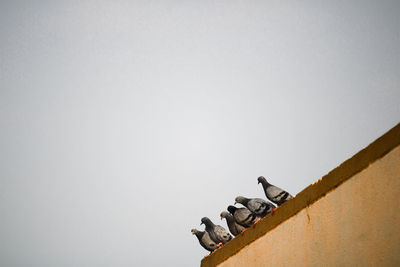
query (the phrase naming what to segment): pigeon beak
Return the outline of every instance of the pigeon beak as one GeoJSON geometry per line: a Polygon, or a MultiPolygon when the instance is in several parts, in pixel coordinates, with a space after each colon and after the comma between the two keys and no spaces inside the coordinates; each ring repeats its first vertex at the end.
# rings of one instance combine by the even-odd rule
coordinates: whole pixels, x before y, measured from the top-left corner
{"type": "Polygon", "coordinates": [[[234,205],[238,204],[237,203],[237,201],[235,201],[234,205]]]}
{"type": "Polygon", "coordinates": [[[258,181],[258,185],[259,184],[262,182],[258,181]]]}
{"type": "Polygon", "coordinates": [[[200,224],[200,226],[204,224],[202,221],[200,224]]]}

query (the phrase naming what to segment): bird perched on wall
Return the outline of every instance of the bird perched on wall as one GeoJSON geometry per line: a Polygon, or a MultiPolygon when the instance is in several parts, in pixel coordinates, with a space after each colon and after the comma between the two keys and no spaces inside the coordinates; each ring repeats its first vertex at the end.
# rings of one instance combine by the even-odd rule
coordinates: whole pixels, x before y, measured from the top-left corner
{"type": "Polygon", "coordinates": [[[232,214],[231,214],[226,211],[224,211],[220,213],[221,221],[224,217],[225,218],[229,229],[231,233],[235,236],[239,235],[245,228],[245,227],[237,223],[234,218],[232,214]]]}
{"type": "Polygon", "coordinates": [[[219,225],[215,225],[208,217],[203,217],[201,220],[201,224],[205,224],[205,229],[206,231],[209,235],[211,239],[219,245],[219,243],[225,244],[226,243],[232,239],[232,237],[223,227],[219,225]]]}
{"type": "Polygon", "coordinates": [[[276,207],[271,203],[265,200],[258,198],[246,198],[242,196],[239,196],[235,198],[235,204],[239,203],[243,205],[248,208],[251,212],[257,216],[262,217],[266,216],[269,213],[276,207]]]}
{"type": "Polygon", "coordinates": [[[242,208],[238,208],[234,206],[230,205],[227,209],[232,215],[237,224],[238,224],[246,228],[247,228],[254,224],[259,218],[248,209],[244,207],[242,208]]]}
{"type": "Polygon", "coordinates": [[[210,238],[209,234],[205,231],[200,231],[196,229],[193,229],[191,230],[192,234],[196,236],[201,246],[207,250],[211,252],[215,250],[217,248],[217,244],[210,238]]]}
{"type": "Polygon", "coordinates": [[[258,184],[261,183],[263,187],[266,197],[271,201],[279,206],[288,200],[292,198],[292,195],[291,195],[286,191],[269,183],[268,182],[263,176],[259,176],[261,177],[258,177],[258,184]]]}

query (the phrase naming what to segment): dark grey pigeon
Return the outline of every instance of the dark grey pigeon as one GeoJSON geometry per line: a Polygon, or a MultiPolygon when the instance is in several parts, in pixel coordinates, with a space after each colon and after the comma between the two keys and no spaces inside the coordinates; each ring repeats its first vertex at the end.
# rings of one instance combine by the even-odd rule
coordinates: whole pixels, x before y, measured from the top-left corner
{"type": "Polygon", "coordinates": [[[201,220],[201,224],[205,224],[205,229],[208,233],[213,241],[217,243],[217,245],[221,242],[224,244],[231,240],[233,238],[232,237],[223,227],[219,225],[215,225],[209,218],[205,217],[204,216],[201,220]]]}
{"type": "Polygon", "coordinates": [[[235,236],[239,235],[245,228],[245,227],[237,223],[234,218],[233,215],[225,211],[224,211],[220,213],[221,221],[224,217],[225,218],[227,222],[228,227],[231,233],[235,236]]]}
{"type": "Polygon", "coordinates": [[[245,208],[238,208],[234,206],[230,205],[227,209],[233,216],[233,217],[238,224],[243,226],[244,227],[249,227],[254,224],[259,217],[258,217],[254,214],[248,209],[244,207],[245,208]]]}
{"type": "Polygon", "coordinates": [[[272,211],[275,207],[273,204],[265,200],[258,198],[253,198],[251,199],[240,196],[239,196],[235,198],[235,203],[239,203],[243,205],[249,209],[252,213],[258,216],[263,217],[265,216],[272,211]]]}
{"type": "Polygon", "coordinates": [[[211,252],[215,250],[217,248],[217,244],[212,240],[211,239],[209,235],[206,231],[200,231],[196,229],[192,229],[191,231],[193,235],[196,235],[197,239],[198,239],[201,246],[207,250],[211,252]]]}
{"type": "Polygon", "coordinates": [[[271,201],[278,205],[278,206],[282,204],[293,197],[286,191],[280,188],[268,183],[268,181],[263,176],[259,176],[261,177],[258,177],[258,183],[261,183],[263,187],[266,197],[271,201]]]}

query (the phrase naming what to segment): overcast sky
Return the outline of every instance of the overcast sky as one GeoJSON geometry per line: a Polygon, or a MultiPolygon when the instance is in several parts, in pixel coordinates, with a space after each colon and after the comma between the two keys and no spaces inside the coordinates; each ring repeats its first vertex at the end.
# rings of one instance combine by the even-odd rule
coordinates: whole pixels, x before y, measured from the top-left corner
{"type": "Polygon", "coordinates": [[[220,225],[219,213],[234,202],[234,196],[264,197],[262,187],[257,184],[257,176],[264,175],[273,183],[296,194],[376,139],[400,121],[400,1],[286,1],[0,1],[0,266],[198,266],[203,256],[208,254],[190,233],[191,228],[199,226],[201,217],[207,216],[220,225]]]}

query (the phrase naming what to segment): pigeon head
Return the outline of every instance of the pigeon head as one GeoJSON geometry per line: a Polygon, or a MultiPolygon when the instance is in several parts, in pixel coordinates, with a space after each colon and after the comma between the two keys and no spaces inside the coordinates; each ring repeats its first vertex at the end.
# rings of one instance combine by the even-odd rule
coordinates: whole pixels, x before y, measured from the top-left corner
{"type": "Polygon", "coordinates": [[[237,209],[237,207],[230,205],[230,207],[229,205],[227,209],[231,214],[235,214],[234,213],[237,209]]]}
{"type": "Polygon", "coordinates": [[[227,211],[222,211],[224,212],[221,212],[220,216],[222,221],[223,218],[226,218],[230,216],[230,215],[227,211]]]}
{"type": "Polygon", "coordinates": [[[192,234],[195,235],[198,233],[198,230],[194,228],[194,229],[191,230],[192,234]]]}
{"type": "Polygon", "coordinates": [[[237,196],[235,199],[235,204],[238,203],[245,205],[248,201],[248,199],[242,196],[237,196]]]}
{"type": "Polygon", "coordinates": [[[211,220],[207,217],[203,217],[201,220],[201,224],[199,225],[205,224],[206,226],[211,225],[213,224],[211,220]]]}
{"type": "Polygon", "coordinates": [[[263,184],[268,184],[268,183],[265,177],[261,176],[259,177],[258,178],[258,184],[262,183],[263,184]]]}

